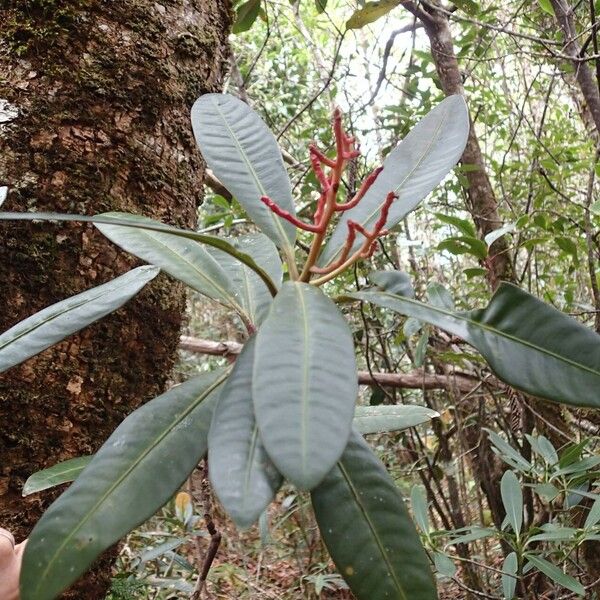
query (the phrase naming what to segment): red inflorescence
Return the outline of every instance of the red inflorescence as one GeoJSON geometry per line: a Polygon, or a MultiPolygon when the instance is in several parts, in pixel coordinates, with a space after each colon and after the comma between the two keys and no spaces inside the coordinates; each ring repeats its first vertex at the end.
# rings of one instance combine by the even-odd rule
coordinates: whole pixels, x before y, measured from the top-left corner
{"type": "MultiPolygon", "coordinates": [[[[353,198],[344,203],[336,202],[337,195],[343,171],[348,161],[360,156],[360,151],[355,138],[346,134],[343,130],[341,109],[335,108],[333,122],[337,153],[335,158],[329,158],[312,143],[309,148],[311,166],[320,185],[321,191],[312,220],[312,224],[304,222],[280,207],[270,198],[266,196],[261,197],[261,201],[276,214],[299,228],[316,234],[320,244],[334,213],[346,211],[358,205],[383,171],[383,167],[377,168],[365,179],[353,198]],[[324,172],[323,166],[330,169],[329,176],[324,172]]],[[[390,208],[397,196],[394,192],[389,192],[381,208],[380,215],[371,233],[354,221],[348,220],[348,236],[339,258],[322,269],[312,265],[309,272],[327,274],[342,266],[348,258],[356,239],[357,231],[364,236],[365,240],[358,253],[360,257],[371,257],[376,248],[376,240],[387,233],[384,227],[388,217],[390,208]]]]}

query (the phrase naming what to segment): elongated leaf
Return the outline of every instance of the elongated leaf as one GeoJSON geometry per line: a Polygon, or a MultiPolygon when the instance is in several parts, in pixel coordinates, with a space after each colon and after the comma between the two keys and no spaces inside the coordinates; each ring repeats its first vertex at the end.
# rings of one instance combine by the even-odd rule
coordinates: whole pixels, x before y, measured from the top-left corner
{"type": "Polygon", "coordinates": [[[311,489],[321,481],[341,456],[351,431],[351,424],[358,391],[354,350],[351,333],[345,320],[333,302],[314,286],[302,283],[286,282],[273,302],[271,309],[257,336],[253,381],[253,395],[256,417],[263,442],[269,455],[281,473],[299,488],[311,489]]]}
{"type": "Polygon", "coordinates": [[[335,564],[358,600],[381,600],[388,599],[413,600],[431,600],[437,598],[429,563],[399,491],[382,464],[369,448],[359,434],[353,433],[341,459],[320,485],[312,491],[312,502],[321,534],[335,564]]]}
{"type": "MultiPolygon", "coordinates": [[[[221,302],[243,313],[234,284],[226,272],[208,250],[196,241],[171,234],[144,229],[97,223],[96,227],[109,239],[124,250],[151,264],[159,267],[168,274],[208,297],[221,302]]],[[[141,224],[153,224],[152,220],[141,216],[131,217],[141,224]]],[[[241,267],[239,261],[234,261],[241,267]]]]}
{"type": "Polygon", "coordinates": [[[388,432],[402,430],[427,422],[433,418],[439,417],[439,413],[426,407],[410,405],[381,405],[377,406],[356,406],[353,424],[355,429],[362,434],[366,434],[388,432]]]}
{"type": "Polygon", "coordinates": [[[232,31],[235,35],[249,30],[257,19],[260,9],[261,0],[246,0],[237,10],[236,20],[233,25],[232,31]]]}
{"type": "Polygon", "coordinates": [[[387,14],[401,3],[401,0],[378,0],[376,1],[369,1],[361,8],[355,11],[346,24],[347,29],[359,29],[381,18],[387,14]]]}
{"type": "MultiPolygon", "coordinates": [[[[272,296],[264,282],[256,273],[234,258],[215,248],[208,250],[229,276],[233,284],[240,302],[252,322],[259,324],[264,320],[272,301],[272,296]]],[[[271,279],[277,286],[281,285],[283,273],[281,260],[275,246],[268,237],[263,234],[258,234],[234,238],[228,240],[234,247],[252,257],[268,274],[271,279]]]]}
{"type": "Polygon", "coordinates": [[[430,529],[428,513],[428,503],[426,494],[423,487],[416,485],[412,487],[410,496],[411,500],[411,506],[414,517],[414,521],[423,533],[427,534],[430,529]]]}
{"type": "Polygon", "coordinates": [[[254,409],[252,399],[252,375],[254,360],[255,336],[244,345],[231,374],[223,388],[214,413],[209,435],[209,471],[214,490],[225,509],[237,525],[243,528],[248,527],[255,522],[273,499],[282,482],[282,478],[268,456],[262,444],[254,416],[254,409]]]}
{"type": "MultiPolygon", "coordinates": [[[[319,259],[319,265],[323,266],[337,257],[345,242],[348,230],[347,222],[352,219],[370,230],[379,217],[381,208],[388,193],[394,191],[399,195],[399,199],[395,201],[391,208],[386,226],[390,228],[397,224],[425,198],[456,164],[462,155],[469,133],[469,116],[463,96],[455,95],[447,98],[437,106],[423,119],[418,123],[397,147],[391,152],[383,163],[384,169],[363,199],[356,207],[343,213],[338,224],[319,259]]],[[[354,245],[354,251],[364,241],[360,235],[354,245]]]]}
{"type": "Polygon", "coordinates": [[[371,302],[437,326],[466,340],[480,352],[500,378],[512,385],[525,391],[558,402],[579,406],[599,407],[600,400],[600,336],[573,319],[511,284],[502,284],[486,308],[467,312],[456,312],[425,304],[415,300],[383,292],[359,292],[351,294],[352,298],[371,302]]]}
{"type": "Polygon", "coordinates": [[[521,530],[523,522],[523,497],[519,481],[514,472],[509,470],[505,472],[501,480],[501,495],[507,518],[514,532],[518,536],[521,530]]]}
{"type": "Polygon", "coordinates": [[[281,152],[273,135],[263,121],[248,105],[234,97],[226,94],[205,94],[198,99],[192,109],[192,123],[196,140],[204,158],[217,177],[241,204],[255,223],[287,254],[291,254],[296,234],[293,225],[277,216],[260,201],[261,196],[268,196],[282,208],[291,213],[295,213],[289,178],[285,169],[281,152]]]}
{"type": "Polygon", "coordinates": [[[501,577],[504,600],[513,600],[516,590],[517,579],[516,577],[518,566],[518,560],[515,552],[511,552],[504,560],[502,570],[503,572],[501,577]]]}
{"type": "Polygon", "coordinates": [[[585,589],[582,584],[569,575],[564,573],[557,567],[541,557],[534,555],[526,554],[525,557],[532,565],[556,583],[582,596],[585,596],[585,589]]]}
{"type": "Polygon", "coordinates": [[[369,274],[369,280],[374,284],[384,291],[403,296],[414,297],[415,295],[410,276],[406,273],[399,271],[375,271],[369,274]]]}
{"type": "Polygon", "coordinates": [[[74,481],[91,461],[94,456],[82,456],[58,463],[48,468],[35,473],[28,478],[23,487],[22,495],[25,496],[35,493],[66,483],[74,481]]]}
{"type": "Polygon", "coordinates": [[[22,362],[116,310],[134,296],[159,273],[159,268],[145,266],[134,269],[111,281],[61,301],[46,308],[17,324],[0,336],[0,373],[22,362]]]}
{"type": "Polygon", "coordinates": [[[584,524],[584,528],[587,529],[592,527],[596,525],[600,520],[600,498],[594,502],[587,516],[584,524]]]}
{"type": "Polygon", "coordinates": [[[105,443],[85,470],[70,488],[49,508],[32,532],[25,552],[21,580],[22,600],[51,600],[81,575],[99,554],[153,514],[173,495],[206,452],[208,431],[217,391],[229,371],[222,371],[196,377],[156,398],[127,417],[105,443]]]}
{"type": "Polygon", "coordinates": [[[499,435],[490,429],[484,428],[484,429],[488,434],[493,445],[500,457],[507,462],[510,462],[517,465],[518,469],[526,472],[531,470],[532,466],[530,462],[526,460],[523,456],[499,435]]]}
{"type": "Polygon", "coordinates": [[[470,532],[465,534],[454,537],[450,539],[444,548],[453,545],[471,543],[469,542],[475,541],[493,536],[497,533],[495,529],[490,528],[470,527],[470,532]]]}
{"type": "Polygon", "coordinates": [[[457,573],[457,568],[452,559],[447,555],[443,553],[439,552],[434,552],[433,556],[434,564],[436,569],[439,574],[445,577],[452,578],[457,573]]]}
{"type": "Polygon", "coordinates": [[[138,216],[133,214],[113,212],[92,216],[52,213],[38,213],[0,212],[0,220],[12,220],[72,222],[87,222],[97,224],[120,225],[149,231],[170,233],[176,236],[197,241],[202,244],[219,249],[240,261],[257,273],[265,283],[273,295],[277,294],[277,288],[268,275],[250,256],[237,250],[230,244],[221,238],[189,230],[179,229],[154,220],[145,219],[141,223],[138,216]]]}

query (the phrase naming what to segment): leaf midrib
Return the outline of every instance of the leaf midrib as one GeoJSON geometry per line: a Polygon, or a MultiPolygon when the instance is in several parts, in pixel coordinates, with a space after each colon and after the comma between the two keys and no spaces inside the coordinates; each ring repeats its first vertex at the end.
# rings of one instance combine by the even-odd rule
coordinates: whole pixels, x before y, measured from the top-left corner
{"type": "MultiPolygon", "coordinates": [[[[247,155],[245,150],[238,139],[234,131],[229,124],[217,101],[213,99],[213,105],[221,118],[234,144],[242,158],[257,187],[263,196],[268,196],[267,191],[264,187],[247,155]]],[[[269,215],[279,234],[280,240],[286,249],[292,249],[292,246],[279,218],[278,219],[270,210],[269,215]]]]}
{"type": "MultiPolygon", "coordinates": [[[[136,283],[141,283],[141,281],[136,281],[133,277],[121,285],[111,285],[116,279],[98,287],[102,287],[106,286],[102,292],[93,296],[87,297],[79,302],[71,304],[65,307],[59,312],[51,313],[48,317],[43,320],[33,324],[15,337],[10,337],[4,344],[0,345],[0,352],[23,337],[35,331],[41,327],[50,323],[56,319],[85,305],[96,301],[105,296],[122,290],[128,287],[136,287],[136,283]]],[[[81,292],[82,295],[92,291],[94,288],[81,292]]],[[[147,279],[142,286],[151,281],[151,279],[147,279]]],[[[130,271],[123,276],[124,277],[134,271],[130,271]]]]}
{"type": "MultiPolygon", "coordinates": [[[[231,294],[218,283],[200,270],[194,263],[190,261],[183,255],[175,251],[148,230],[141,230],[140,235],[145,235],[158,244],[168,252],[185,263],[203,280],[215,289],[221,297],[222,301],[229,304],[230,307],[250,319],[243,308],[235,301],[231,294]]],[[[207,258],[214,260],[214,258],[206,251],[207,258]]],[[[196,291],[205,294],[203,290],[198,289],[196,291]]],[[[158,233],[156,235],[160,236],[162,234],[158,233]]]]}
{"type": "Polygon", "coordinates": [[[309,361],[310,351],[309,346],[310,334],[306,304],[303,295],[303,291],[301,285],[296,285],[302,318],[303,330],[303,360],[302,364],[303,370],[303,375],[301,401],[301,446],[302,468],[302,474],[306,473],[307,465],[307,436],[309,413],[309,361]]]}
{"type": "MultiPolygon", "coordinates": [[[[467,317],[465,313],[452,312],[438,307],[407,298],[397,296],[388,292],[360,292],[356,294],[352,294],[353,298],[373,294],[379,296],[384,296],[396,301],[410,304],[440,313],[440,314],[460,320],[468,324],[509,340],[527,347],[560,361],[568,364],[573,367],[584,371],[596,376],[600,376],[600,372],[593,369],[581,363],[576,362],[568,358],[534,344],[523,339],[507,333],[467,317]]],[[[482,310],[488,310],[489,305],[482,310]]],[[[444,329],[443,325],[438,327],[444,329]]]]}
{"type": "Polygon", "coordinates": [[[172,425],[156,438],[154,442],[147,446],[146,448],[121,476],[116,479],[107,491],[103,494],[71,533],[64,538],[62,543],[56,551],[39,578],[37,587],[35,589],[37,594],[49,571],[64,549],[94,513],[137,466],[162,442],[167,435],[218,387],[225,380],[229,373],[230,369],[227,369],[224,373],[213,382],[209,387],[205,389],[189,407],[179,415],[172,425]]]}
{"type": "Polygon", "coordinates": [[[392,565],[386,551],[379,538],[379,536],[366,508],[361,501],[358,493],[355,488],[351,478],[342,461],[340,459],[338,466],[358,507],[370,530],[382,557],[387,567],[397,589],[404,600],[409,600],[401,584],[396,575],[395,570],[392,565]]]}

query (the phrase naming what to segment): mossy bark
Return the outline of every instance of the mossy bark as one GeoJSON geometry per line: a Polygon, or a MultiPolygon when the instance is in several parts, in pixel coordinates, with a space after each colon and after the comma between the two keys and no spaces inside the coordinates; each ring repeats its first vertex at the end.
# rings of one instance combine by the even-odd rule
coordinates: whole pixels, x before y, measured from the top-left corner
{"type": "MultiPolygon", "coordinates": [[[[192,137],[188,111],[198,94],[219,90],[224,69],[231,8],[227,0],[36,0],[25,2],[0,0],[0,185],[10,186],[3,210],[72,212],[90,214],[113,210],[141,213],[175,225],[193,227],[202,189],[203,166],[192,137]]],[[[48,492],[21,499],[22,482],[33,472],[73,456],[93,453],[125,415],[163,390],[173,364],[184,306],[184,289],[162,275],[122,310],[0,376],[0,525],[12,529],[19,539],[26,536],[54,495],[48,492]]],[[[0,332],[47,305],[111,279],[137,264],[89,226],[20,223],[0,225],[0,332]]],[[[106,568],[87,580],[71,597],[102,599],[108,578],[106,568]]]]}

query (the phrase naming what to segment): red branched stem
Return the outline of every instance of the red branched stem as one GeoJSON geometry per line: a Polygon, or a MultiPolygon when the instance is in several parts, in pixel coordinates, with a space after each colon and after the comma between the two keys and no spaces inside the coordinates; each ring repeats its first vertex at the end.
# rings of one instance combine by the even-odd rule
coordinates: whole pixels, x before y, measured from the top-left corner
{"type": "Polygon", "coordinates": [[[324,233],[325,223],[321,224],[313,225],[305,223],[284,209],[278,206],[272,199],[267,196],[262,196],[261,201],[272,211],[279,216],[301,229],[318,234],[324,233]]]}
{"type": "Polygon", "coordinates": [[[315,155],[321,163],[330,168],[333,168],[337,165],[336,160],[329,158],[318,149],[315,144],[310,144],[309,149],[310,153],[315,155]]]}
{"type": "Polygon", "coordinates": [[[344,204],[336,203],[335,211],[345,211],[355,207],[363,198],[368,190],[372,187],[379,175],[383,170],[383,165],[373,171],[364,181],[358,191],[352,199],[344,204]]]}
{"type": "Polygon", "coordinates": [[[322,218],[323,213],[325,206],[327,198],[327,191],[323,191],[318,199],[317,204],[316,210],[313,218],[313,222],[317,225],[319,224],[322,218]]]}
{"type": "Polygon", "coordinates": [[[375,224],[374,229],[374,237],[377,237],[381,232],[385,226],[388,219],[390,209],[393,203],[398,197],[397,193],[392,191],[393,192],[389,192],[382,206],[379,218],[375,224]]]}
{"type": "Polygon", "coordinates": [[[355,222],[348,220],[348,235],[344,246],[340,255],[339,259],[322,268],[314,265],[311,269],[312,273],[324,275],[329,273],[340,267],[347,259],[356,238],[356,233],[355,222]]]}
{"type": "Polygon", "coordinates": [[[311,147],[310,154],[310,159],[312,167],[316,177],[319,182],[321,186],[321,190],[324,192],[329,188],[330,182],[324,173],[322,168],[321,163],[318,157],[311,147]]]}
{"type": "Polygon", "coordinates": [[[347,268],[361,258],[370,258],[374,253],[377,247],[377,239],[383,235],[387,234],[388,230],[384,228],[388,218],[390,209],[393,203],[398,197],[395,192],[389,192],[381,208],[379,217],[374,225],[373,230],[369,231],[362,225],[354,221],[349,220],[348,225],[349,231],[347,240],[342,250],[340,258],[328,265],[315,271],[313,266],[311,271],[323,275],[312,282],[316,285],[320,285],[328,281],[347,268]],[[356,231],[360,232],[365,238],[364,242],[355,253],[348,257],[355,240],[356,231]]]}

